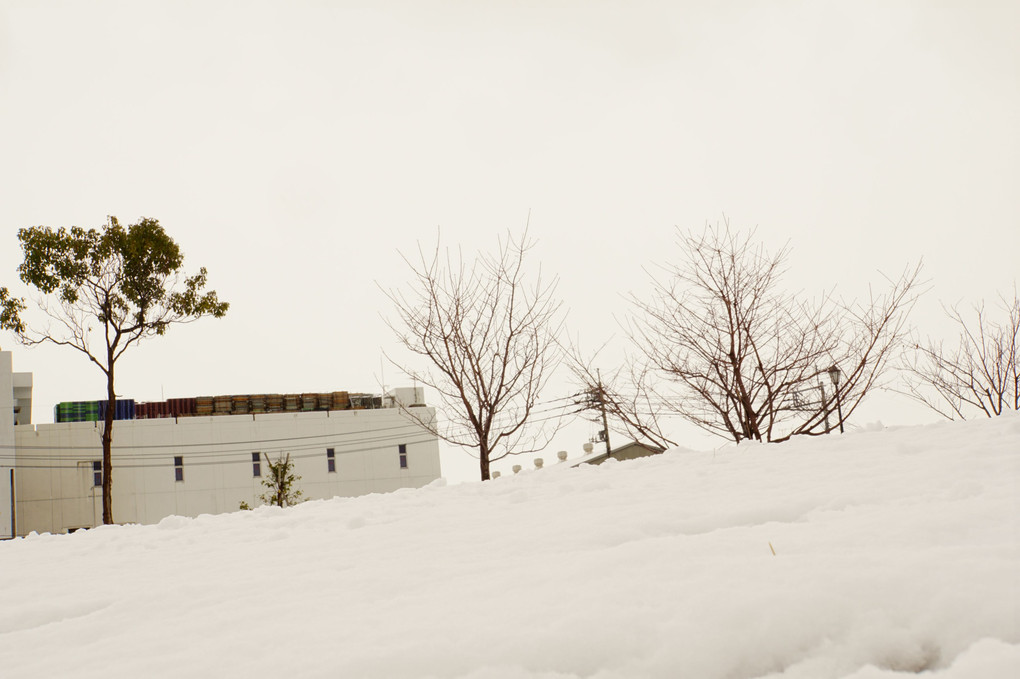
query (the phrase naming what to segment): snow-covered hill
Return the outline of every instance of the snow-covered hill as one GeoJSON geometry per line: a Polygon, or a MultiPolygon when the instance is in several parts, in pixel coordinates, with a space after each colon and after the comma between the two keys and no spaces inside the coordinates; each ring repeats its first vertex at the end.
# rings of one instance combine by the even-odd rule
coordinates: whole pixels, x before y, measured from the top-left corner
{"type": "Polygon", "coordinates": [[[655,458],[574,469],[558,466],[489,482],[328,501],[192,519],[170,517],[156,526],[106,527],[67,536],[33,536],[0,544],[0,677],[376,677],[553,678],[688,677],[699,679],[769,677],[883,679],[919,672],[938,679],[1020,677],[1020,416],[993,420],[852,433],[777,445],[743,445],[712,452],[671,451],[655,458]]]}

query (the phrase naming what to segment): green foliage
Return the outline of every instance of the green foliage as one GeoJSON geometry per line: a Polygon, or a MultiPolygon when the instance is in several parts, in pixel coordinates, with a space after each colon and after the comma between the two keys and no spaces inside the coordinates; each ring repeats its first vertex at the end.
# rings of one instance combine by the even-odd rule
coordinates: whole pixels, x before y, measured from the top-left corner
{"type": "Polygon", "coordinates": [[[8,329],[19,335],[24,331],[24,326],[20,318],[20,312],[26,308],[23,300],[11,297],[9,291],[4,287],[0,287],[0,328],[8,329]]]}
{"type": "Polygon", "coordinates": [[[266,457],[269,474],[263,479],[262,485],[268,490],[259,497],[263,502],[283,507],[301,503],[302,492],[294,487],[301,477],[293,473],[294,464],[291,460],[289,452],[285,457],[278,458],[275,462],[266,457]]]}
{"type": "Polygon", "coordinates": [[[126,346],[145,337],[163,335],[171,324],[190,321],[206,315],[222,318],[228,309],[228,303],[220,302],[215,291],[203,292],[207,279],[206,268],[190,278],[182,273],[183,255],[180,248],[155,219],[143,218],[125,228],[114,216],[101,229],[34,227],[19,229],[18,236],[25,258],[18,270],[22,282],[44,294],[55,297],[60,309],[41,302],[42,309],[60,324],[36,331],[22,319],[23,300],[11,298],[6,288],[0,288],[0,327],[12,331],[26,344],[37,344],[45,341],[71,346],[87,354],[105,370],[112,369],[108,356],[115,360],[126,346]],[[92,330],[104,328],[107,339],[106,351],[93,353],[90,344],[92,330]],[[52,327],[64,329],[59,335],[51,331],[52,327]]]}

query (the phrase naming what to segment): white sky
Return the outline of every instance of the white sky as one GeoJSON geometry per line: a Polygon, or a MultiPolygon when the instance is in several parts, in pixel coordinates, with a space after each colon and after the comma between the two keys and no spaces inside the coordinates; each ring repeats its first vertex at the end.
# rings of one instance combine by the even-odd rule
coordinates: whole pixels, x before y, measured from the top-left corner
{"type": "MultiPolygon", "coordinates": [[[[913,319],[924,332],[939,332],[938,303],[990,299],[1013,285],[1020,258],[1020,5],[1014,2],[736,3],[660,2],[120,2],[0,2],[0,283],[19,293],[17,228],[29,226],[100,226],[111,213],[127,224],[142,216],[156,217],[185,250],[187,269],[209,268],[211,287],[233,306],[227,318],[183,327],[127,356],[118,374],[119,393],[140,400],[228,393],[378,390],[382,349],[396,347],[381,317],[392,313],[379,287],[403,286],[411,279],[399,255],[436,236],[468,252],[492,246],[499,232],[522,229],[530,209],[536,264],[560,278],[570,331],[591,348],[621,334],[616,321],[628,310],[621,294],[649,288],[642,267],[676,258],[673,227],[697,227],[726,215],[735,227],[751,227],[773,249],[792,243],[790,287],[811,292],[835,286],[850,297],[923,256],[933,289],[913,319]]],[[[53,403],[102,396],[100,372],[71,351],[18,349],[8,334],[0,346],[15,349],[15,370],[35,372],[35,421],[49,421],[53,403]]],[[[886,423],[929,415],[892,401],[870,416],[886,423]]],[[[452,478],[475,476],[472,459],[446,455],[443,470],[452,478]]],[[[593,428],[580,424],[561,436],[552,448],[576,450],[593,428]]],[[[393,367],[385,367],[386,385],[402,383],[393,367]]],[[[573,389],[563,381],[547,397],[559,398],[573,389]]]]}

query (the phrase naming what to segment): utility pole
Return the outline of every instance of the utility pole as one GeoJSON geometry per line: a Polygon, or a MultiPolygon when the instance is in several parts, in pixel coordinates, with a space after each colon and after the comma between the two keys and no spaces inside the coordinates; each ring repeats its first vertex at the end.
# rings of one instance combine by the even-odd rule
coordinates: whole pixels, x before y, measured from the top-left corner
{"type": "MultiPolygon", "coordinates": [[[[599,437],[592,439],[591,444],[597,440],[604,442],[607,456],[611,454],[611,449],[606,402],[606,391],[601,379],[600,372],[597,368],[596,373],[597,382],[582,392],[575,394],[574,405],[578,406],[581,411],[589,411],[596,410],[600,412],[603,428],[599,433],[599,437]]],[[[589,421],[598,422],[597,417],[589,421]]]]}
{"type": "Polygon", "coordinates": [[[607,457],[611,455],[610,440],[606,407],[605,391],[601,381],[600,370],[597,369],[598,389],[598,401],[601,411],[603,427],[603,431],[607,457]]]}
{"type": "Polygon", "coordinates": [[[829,408],[827,402],[824,381],[823,383],[820,379],[818,385],[821,391],[821,403],[824,415],[825,427],[826,433],[831,431],[829,416],[829,408]]]}

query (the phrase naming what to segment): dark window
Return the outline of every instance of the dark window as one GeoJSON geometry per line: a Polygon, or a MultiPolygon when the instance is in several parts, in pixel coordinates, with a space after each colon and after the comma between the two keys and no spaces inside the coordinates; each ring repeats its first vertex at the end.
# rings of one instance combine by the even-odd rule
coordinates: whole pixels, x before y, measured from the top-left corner
{"type": "Polygon", "coordinates": [[[175,476],[175,480],[179,482],[183,482],[184,478],[183,469],[183,456],[174,456],[175,476]]]}
{"type": "Polygon", "coordinates": [[[399,456],[400,468],[404,469],[408,468],[407,452],[407,448],[406,444],[399,444],[398,448],[399,452],[399,456]]]}
{"type": "Polygon", "coordinates": [[[102,461],[93,461],[92,465],[93,473],[93,486],[96,487],[102,486],[103,481],[102,470],[102,461]]]}
{"type": "Polygon", "coordinates": [[[331,448],[326,450],[327,458],[327,468],[329,473],[335,473],[336,469],[335,450],[331,448]]]}
{"type": "Polygon", "coordinates": [[[253,477],[260,477],[261,475],[260,453],[256,452],[251,454],[252,455],[252,459],[253,477]]]}

